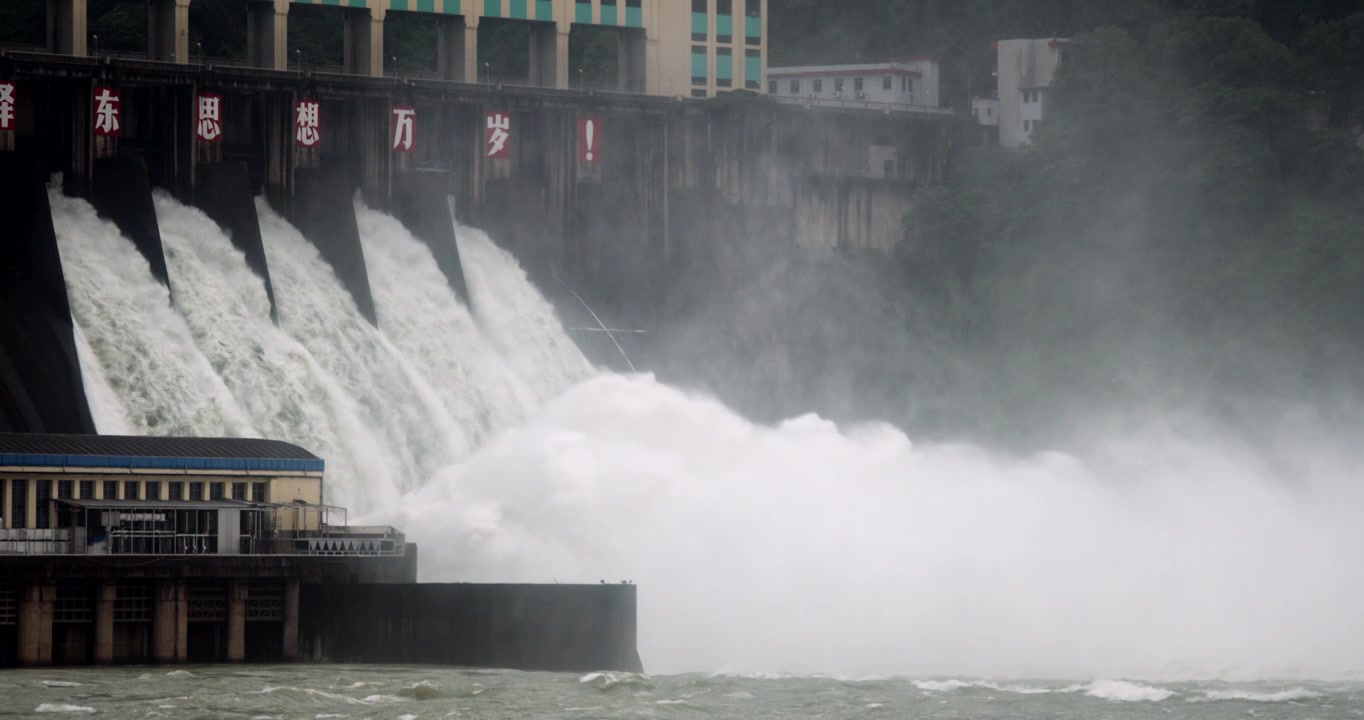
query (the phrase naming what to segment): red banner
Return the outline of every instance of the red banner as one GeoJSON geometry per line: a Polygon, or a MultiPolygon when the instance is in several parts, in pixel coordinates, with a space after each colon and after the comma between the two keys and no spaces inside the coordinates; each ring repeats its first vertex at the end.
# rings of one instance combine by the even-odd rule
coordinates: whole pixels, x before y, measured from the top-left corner
{"type": "Polygon", "coordinates": [[[102,87],[96,86],[94,90],[94,127],[96,136],[105,136],[116,137],[121,134],[121,111],[120,90],[116,88],[102,87]]]}
{"type": "Polygon", "coordinates": [[[313,100],[299,100],[296,104],[295,126],[296,143],[299,147],[310,148],[318,147],[321,139],[320,120],[320,102],[313,100]]]}
{"type": "Polygon", "coordinates": [[[397,152],[412,152],[414,148],[415,134],[415,108],[408,106],[393,106],[392,111],[392,151],[397,152]]]}
{"type": "Polygon", "coordinates": [[[196,135],[199,141],[207,143],[218,143],[222,141],[221,96],[214,94],[199,94],[197,98],[196,123],[196,135]]]}
{"type": "Polygon", "coordinates": [[[511,154],[510,144],[511,136],[511,119],[509,113],[491,112],[487,114],[486,151],[486,157],[496,159],[509,158],[511,154]]]}
{"type": "Polygon", "coordinates": [[[592,117],[579,118],[579,161],[587,163],[599,163],[601,158],[600,149],[601,138],[600,123],[599,119],[592,117]]]}
{"type": "Polygon", "coordinates": [[[15,85],[11,82],[0,82],[0,131],[11,131],[15,129],[15,119],[17,111],[17,102],[15,96],[15,85]]]}

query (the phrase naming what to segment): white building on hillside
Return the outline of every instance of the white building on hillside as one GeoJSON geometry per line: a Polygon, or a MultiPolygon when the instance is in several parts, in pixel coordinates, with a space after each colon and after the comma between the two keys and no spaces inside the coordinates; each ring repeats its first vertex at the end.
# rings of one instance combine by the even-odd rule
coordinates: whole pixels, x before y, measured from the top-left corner
{"type": "Polygon", "coordinates": [[[909,111],[939,111],[939,65],[936,59],[924,57],[871,64],[780,67],[768,67],[768,94],[787,102],[804,102],[820,105],[881,108],[909,111]]]}
{"type": "Polygon", "coordinates": [[[1028,143],[1047,115],[1048,90],[1060,65],[1072,43],[1065,38],[1001,40],[995,43],[997,62],[996,70],[997,90],[995,98],[973,98],[973,113],[981,124],[998,127],[999,142],[1003,147],[1016,148],[1028,143]]]}

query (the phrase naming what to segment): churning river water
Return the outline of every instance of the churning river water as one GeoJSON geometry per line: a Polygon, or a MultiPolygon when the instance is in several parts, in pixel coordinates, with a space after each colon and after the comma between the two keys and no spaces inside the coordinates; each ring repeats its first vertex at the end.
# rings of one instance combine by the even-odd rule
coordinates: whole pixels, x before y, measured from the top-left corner
{"type": "Polygon", "coordinates": [[[1364,448],[1349,431],[1336,441],[1305,420],[1255,443],[1184,417],[1097,427],[1090,447],[1017,456],[969,443],[923,443],[884,423],[842,426],[810,414],[772,425],[755,424],[713,398],[642,375],[619,375],[592,368],[515,259],[479,230],[455,226],[469,298],[457,297],[426,247],[389,215],[355,204],[379,324],[367,320],[313,246],[262,201],[257,206],[280,319],[274,322],[265,286],[212,220],[164,195],[156,197],[171,286],[160,284],[137,249],[87,204],[52,192],[51,203],[93,415],[103,433],[276,437],[305,446],[328,460],[327,497],[367,523],[393,524],[422,546],[420,580],[432,582],[633,582],[639,586],[639,650],[653,676],[532,674],[431,668],[318,666],[36,670],[0,673],[0,717],[324,718],[897,717],[932,718],[1364,718],[1364,566],[1357,558],[1364,541],[1364,448]],[[1075,678],[1062,681],[977,681],[981,678],[1075,678]]]}
{"type": "Polygon", "coordinates": [[[992,682],[960,679],[836,678],[699,674],[655,677],[614,673],[564,674],[399,666],[290,666],[28,670],[0,673],[0,717],[92,716],[106,718],[233,718],[266,719],[381,718],[414,720],[428,718],[927,718],[987,720],[1017,718],[1095,720],[1139,718],[1188,719],[1259,718],[1334,720],[1364,716],[1364,684],[1263,683],[1141,683],[1117,680],[1077,682],[1008,681],[992,682]]]}

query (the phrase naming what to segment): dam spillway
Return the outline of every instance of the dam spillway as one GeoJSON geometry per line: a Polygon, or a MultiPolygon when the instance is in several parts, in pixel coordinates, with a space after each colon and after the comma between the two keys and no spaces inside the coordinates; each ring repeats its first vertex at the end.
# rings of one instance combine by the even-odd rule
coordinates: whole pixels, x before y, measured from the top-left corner
{"type": "Polygon", "coordinates": [[[497,251],[480,235],[468,263],[488,313],[466,305],[452,291],[426,247],[394,220],[356,201],[367,264],[382,314],[377,328],[366,319],[313,245],[263,201],[257,203],[266,257],[274,283],[280,323],[274,324],[265,284],[222,230],[202,213],[159,191],[153,199],[168,267],[169,288],[157,281],[143,254],[91,205],[52,189],[49,196],[75,322],[117,404],[102,408],[95,425],[160,435],[271,436],[316,449],[332,462],[331,498],[362,512],[387,502],[469,453],[483,437],[522,416],[545,396],[586,375],[589,367],[509,254],[497,251]]]}

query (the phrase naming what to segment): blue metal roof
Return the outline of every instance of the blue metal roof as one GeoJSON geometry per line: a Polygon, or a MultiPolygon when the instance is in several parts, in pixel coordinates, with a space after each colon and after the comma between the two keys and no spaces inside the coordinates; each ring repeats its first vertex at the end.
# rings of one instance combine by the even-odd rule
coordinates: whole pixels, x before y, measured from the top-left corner
{"type": "Polygon", "coordinates": [[[325,463],[322,459],[295,445],[279,441],[250,438],[192,438],[0,433],[0,467],[28,466],[62,468],[113,468],[167,470],[233,471],[294,471],[323,472],[325,463]]]}

